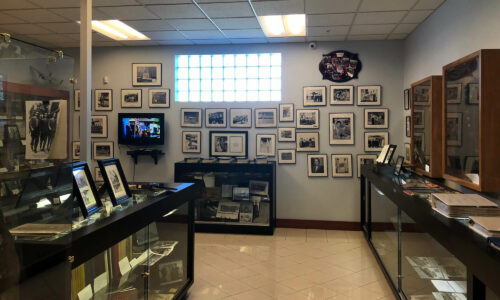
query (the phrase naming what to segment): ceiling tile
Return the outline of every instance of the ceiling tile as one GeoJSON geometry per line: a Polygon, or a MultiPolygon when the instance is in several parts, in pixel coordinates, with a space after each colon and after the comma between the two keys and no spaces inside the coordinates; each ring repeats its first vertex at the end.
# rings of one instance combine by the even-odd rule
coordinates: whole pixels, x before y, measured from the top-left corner
{"type": "Polygon", "coordinates": [[[373,35],[349,35],[346,40],[386,40],[384,39],[388,36],[386,35],[375,34],[373,35]]]}
{"type": "MultiPolygon", "coordinates": [[[[77,21],[80,20],[80,9],[78,8],[58,8],[54,9],[49,9],[49,11],[73,21],[77,21]]],[[[95,8],[94,7],[92,14],[92,19],[95,20],[103,20],[110,19],[110,17],[95,8]]]]}
{"type": "Polygon", "coordinates": [[[329,36],[311,37],[306,37],[306,41],[308,42],[319,41],[341,41],[345,40],[346,36],[347,35],[331,35],[333,36],[329,36]]]}
{"type": "Polygon", "coordinates": [[[254,8],[256,13],[258,16],[271,15],[275,15],[298,14],[304,14],[305,9],[303,0],[285,0],[283,1],[269,1],[253,2],[252,4],[254,8]]]}
{"type": "Polygon", "coordinates": [[[231,39],[244,38],[265,38],[265,35],[261,29],[243,29],[241,30],[224,30],[223,32],[227,37],[231,39]]]}
{"type": "Polygon", "coordinates": [[[4,30],[10,33],[19,34],[23,35],[24,34],[47,34],[51,33],[51,32],[45,29],[35,25],[31,24],[4,24],[0,27],[4,30]]]}
{"type": "Polygon", "coordinates": [[[181,4],[177,5],[156,5],[148,6],[148,8],[160,17],[169,19],[170,18],[174,19],[177,18],[206,18],[206,16],[200,11],[196,5],[192,4],[181,4]]]}
{"type": "Polygon", "coordinates": [[[59,43],[59,46],[62,48],[78,48],[80,46],[79,43],[80,42],[76,42],[66,41],[67,42],[63,42],[59,43]]]}
{"type": "Polygon", "coordinates": [[[0,12],[0,24],[6,24],[21,23],[25,23],[22,20],[8,15],[0,12]]]}
{"type": "Polygon", "coordinates": [[[256,18],[254,17],[249,17],[245,18],[226,18],[212,19],[217,25],[220,29],[255,29],[260,28],[260,26],[256,18]]]}
{"type": "Polygon", "coordinates": [[[403,19],[402,23],[419,23],[424,21],[433,11],[431,10],[413,10],[408,13],[408,15],[403,19]]]}
{"type": "MultiPolygon", "coordinates": [[[[59,8],[64,7],[69,8],[74,7],[79,8],[80,6],[80,0],[63,0],[65,1],[57,0],[29,0],[33,3],[41,7],[46,8],[59,8]]],[[[95,0],[94,3],[96,2],[95,0]]]]}
{"type": "Polygon", "coordinates": [[[248,2],[236,2],[234,3],[220,3],[200,4],[200,6],[210,18],[217,18],[238,17],[250,17],[255,16],[248,2]]]}
{"type": "Polygon", "coordinates": [[[234,44],[243,44],[260,43],[267,43],[267,39],[264,39],[256,38],[254,39],[231,39],[231,42],[234,44]]]}
{"type": "Polygon", "coordinates": [[[350,26],[332,26],[330,27],[307,27],[307,36],[320,36],[339,35],[344,35],[348,33],[349,27],[350,26]]]}
{"type": "Polygon", "coordinates": [[[364,0],[361,5],[359,10],[360,12],[383,11],[389,11],[408,10],[412,8],[418,0],[364,0]]]}
{"type": "Polygon", "coordinates": [[[158,43],[152,40],[147,40],[143,41],[120,41],[123,45],[130,46],[154,46],[158,45],[158,43]]]}
{"type": "Polygon", "coordinates": [[[37,6],[25,0],[2,0],[1,3],[1,8],[2,10],[7,9],[22,9],[33,8],[37,8],[37,6]]]}
{"type": "Polygon", "coordinates": [[[93,41],[93,47],[118,47],[123,45],[120,42],[116,41],[93,41]]]}
{"type": "Polygon", "coordinates": [[[44,9],[26,9],[24,10],[11,10],[6,12],[7,14],[23,20],[30,23],[49,22],[63,22],[67,20],[62,17],[55,14],[48,10],[44,9]]]}
{"type": "Polygon", "coordinates": [[[305,37],[278,37],[274,38],[268,38],[268,41],[272,43],[284,43],[301,42],[305,42],[305,37]]]}
{"type": "MultiPolygon", "coordinates": [[[[108,37],[99,33],[95,32],[93,32],[92,37],[92,41],[115,41],[115,40],[108,37]]],[[[65,34],[70,37],[76,40],[79,40],[80,36],[79,33],[77,34],[65,34]]]]}
{"type": "Polygon", "coordinates": [[[405,15],[406,15],[407,11],[398,11],[396,12],[379,12],[359,13],[357,14],[354,21],[354,24],[380,24],[399,23],[405,15]]]}
{"type": "Polygon", "coordinates": [[[405,38],[409,35],[405,33],[393,33],[389,35],[387,39],[392,40],[396,40],[407,39],[405,38]]]}
{"type": "Polygon", "coordinates": [[[230,44],[230,40],[226,39],[203,39],[199,40],[195,39],[196,40],[191,40],[196,44],[204,45],[215,44],[230,44]]]}
{"type": "Polygon", "coordinates": [[[172,26],[179,30],[216,30],[217,28],[207,19],[172,19],[167,22],[172,26]]]}
{"type": "Polygon", "coordinates": [[[346,14],[323,14],[307,15],[307,26],[327,26],[346,25],[350,25],[352,22],[355,15],[354,13],[350,13],[346,14]]]}
{"type": "Polygon", "coordinates": [[[36,24],[39,26],[51,31],[55,33],[79,33],[80,31],[80,26],[78,23],[74,22],[64,22],[62,23],[44,23],[36,24]]]}
{"type": "Polygon", "coordinates": [[[167,21],[161,20],[140,20],[136,21],[125,21],[126,24],[137,30],[142,31],[160,31],[171,30],[175,30],[167,21]]]}
{"type": "Polygon", "coordinates": [[[135,20],[156,19],[160,19],[148,10],[143,6],[122,6],[120,7],[101,7],[97,9],[101,11],[108,15],[113,19],[126,20],[135,20]]]}
{"type": "Polygon", "coordinates": [[[419,24],[400,24],[399,23],[393,32],[394,33],[409,33],[413,31],[419,24]]]}
{"type": "Polygon", "coordinates": [[[183,34],[189,39],[223,39],[224,37],[219,30],[199,30],[197,31],[182,31],[183,34]]]}
{"type": "Polygon", "coordinates": [[[435,9],[439,7],[445,0],[419,0],[417,4],[413,9],[435,9]]]}
{"type": "Polygon", "coordinates": [[[380,34],[387,34],[391,32],[395,27],[397,25],[393,24],[381,24],[379,25],[353,25],[350,32],[351,35],[361,35],[380,34]]]}
{"type": "Polygon", "coordinates": [[[190,0],[135,0],[143,4],[192,4],[192,1],[190,0]]]}
{"type": "Polygon", "coordinates": [[[154,41],[161,40],[180,39],[184,39],[186,38],[182,34],[177,31],[152,31],[150,32],[144,32],[142,33],[147,36],[152,40],[156,40],[154,41]]]}
{"type": "Polygon", "coordinates": [[[105,6],[118,6],[135,5],[142,4],[134,0],[93,0],[93,5],[94,7],[105,6]]]}
{"type": "Polygon", "coordinates": [[[343,13],[356,12],[360,2],[360,0],[352,0],[348,1],[344,0],[305,0],[305,12],[308,14],[314,14],[337,13],[343,13]]]}
{"type": "Polygon", "coordinates": [[[43,41],[57,45],[62,42],[72,41],[76,42],[79,40],[72,39],[70,36],[62,34],[38,34],[33,36],[27,35],[30,37],[38,40],[43,41]]]}
{"type": "Polygon", "coordinates": [[[191,41],[186,39],[181,39],[177,40],[173,40],[155,41],[160,45],[190,45],[195,44],[191,41]]]}

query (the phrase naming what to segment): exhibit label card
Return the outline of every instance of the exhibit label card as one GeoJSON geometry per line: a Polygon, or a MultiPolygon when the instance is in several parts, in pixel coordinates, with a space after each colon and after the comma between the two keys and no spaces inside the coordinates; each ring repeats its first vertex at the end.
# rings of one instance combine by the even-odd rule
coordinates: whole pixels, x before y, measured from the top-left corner
{"type": "Polygon", "coordinates": [[[99,292],[101,290],[107,286],[108,286],[108,274],[109,273],[105,272],[103,273],[94,279],[94,287],[95,293],[99,292]]]}
{"type": "Polygon", "coordinates": [[[128,258],[129,257],[124,257],[123,259],[119,261],[119,269],[122,276],[129,272],[131,270],[131,266],[129,261],[128,258]]]}
{"type": "Polygon", "coordinates": [[[79,300],[88,300],[92,299],[93,295],[92,288],[91,284],[89,284],[77,294],[79,300]]]}

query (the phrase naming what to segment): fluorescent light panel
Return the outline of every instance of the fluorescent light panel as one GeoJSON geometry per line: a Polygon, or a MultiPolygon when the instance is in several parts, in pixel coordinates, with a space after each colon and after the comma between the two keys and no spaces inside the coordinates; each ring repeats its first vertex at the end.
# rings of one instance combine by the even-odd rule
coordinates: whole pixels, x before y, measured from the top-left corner
{"type": "MultiPolygon", "coordinates": [[[[126,40],[130,41],[137,40],[151,40],[148,37],[119,20],[100,20],[102,21],[92,20],[92,29],[112,39],[121,41],[126,40]]],[[[77,22],[80,24],[80,21],[77,22]]]]}
{"type": "Polygon", "coordinates": [[[260,22],[263,28],[264,33],[269,37],[281,37],[302,36],[306,36],[306,21],[305,14],[294,14],[290,15],[281,15],[259,16],[260,22]]]}

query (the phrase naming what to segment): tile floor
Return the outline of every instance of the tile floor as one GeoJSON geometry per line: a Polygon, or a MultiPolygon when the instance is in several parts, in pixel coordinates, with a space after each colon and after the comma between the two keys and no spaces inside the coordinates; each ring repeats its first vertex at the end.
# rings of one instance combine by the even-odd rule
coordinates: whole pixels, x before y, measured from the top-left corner
{"type": "Polygon", "coordinates": [[[326,299],[339,300],[374,300],[378,299],[383,300],[395,299],[361,232],[277,228],[274,236],[233,235],[227,234],[196,234],[195,251],[195,281],[187,300],[210,300],[214,299],[241,300],[295,299],[306,300],[326,299]]]}

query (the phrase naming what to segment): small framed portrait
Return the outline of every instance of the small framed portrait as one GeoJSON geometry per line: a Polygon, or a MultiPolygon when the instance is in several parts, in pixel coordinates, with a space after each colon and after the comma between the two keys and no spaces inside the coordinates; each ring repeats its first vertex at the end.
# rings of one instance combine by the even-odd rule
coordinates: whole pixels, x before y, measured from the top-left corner
{"type": "Polygon", "coordinates": [[[201,131],[183,131],[182,134],[182,152],[185,153],[201,153],[201,131]]]}
{"type": "Polygon", "coordinates": [[[430,86],[422,85],[417,85],[419,86],[415,86],[412,88],[413,94],[413,105],[416,106],[425,106],[430,105],[430,97],[431,99],[430,92],[430,86]]]}
{"type": "Polygon", "coordinates": [[[462,85],[459,83],[451,84],[447,83],[446,86],[446,102],[449,104],[457,104],[461,103],[462,85]]]}
{"type": "Polygon", "coordinates": [[[465,173],[469,173],[478,174],[479,172],[479,157],[477,156],[465,156],[464,161],[464,171],[465,173]]]}
{"type": "Polygon", "coordinates": [[[296,138],[296,129],[292,127],[288,127],[290,128],[278,128],[278,141],[281,142],[295,142],[296,138]]]}
{"type": "Polygon", "coordinates": [[[296,153],[295,149],[279,149],[278,152],[278,164],[295,164],[296,162],[296,153]]]}
{"type": "Polygon", "coordinates": [[[202,127],[202,109],[181,108],[181,127],[193,127],[198,128],[202,127]]]}
{"type": "Polygon", "coordinates": [[[307,156],[308,174],[309,177],[327,177],[328,175],[328,167],[327,154],[308,154],[307,156]]]}
{"type": "Polygon", "coordinates": [[[411,137],[411,116],[406,116],[406,120],[405,124],[406,128],[406,137],[411,137]]]}
{"type": "Polygon", "coordinates": [[[425,114],[425,110],[415,109],[413,111],[413,124],[414,128],[418,129],[422,129],[424,128],[425,114]]]}
{"type": "Polygon", "coordinates": [[[149,89],[149,107],[154,108],[169,108],[170,106],[170,89],[149,89]]]}
{"type": "Polygon", "coordinates": [[[162,86],[162,63],[132,63],[132,86],[162,86]]]}
{"type": "Polygon", "coordinates": [[[303,106],[325,106],[326,104],[326,87],[324,86],[309,86],[303,88],[303,106]]]}
{"type": "Polygon", "coordinates": [[[21,137],[18,126],[13,124],[7,124],[5,125],[4,126],[4,139],[8,141],[20,141],[21,139],[21,137]]]}
{"type": "Polygon", "coordinates": [[[404,92],[404,110],[409,110],[410,108],[410,91],[409,89],[405,89],[404,92]]]}
{"type": "Polygon", "coordinates": [[[350,145],[354,144],[354,113],[329,113],[329,127],[330,145],[350,145]]]}
{"type": "Polygon", "coordinates": [[[142,89],[122,89],[121,92],[121,107],[124,108],[141,108],[142,106],[142,89]]]}
{"type": "Polygon", "coordinates": [[[384,146],[388,144],[389,144],[389,133],[387,132],[365,132],[365,152],[374,152],[381,151],[384,146]]]}
{"type": "Polygon", "coordinates": [[[91,215],[99,210],[103,206],[100,200],[89,168],[86,162],[79,162],[73,164],[72,169],[74,190],[77,198],[77,200],[83,215],[85,218],[91,215]]]}
{"type": "Polygon", "coordinates": [[[220,156],[227,156],[248,157],[248,131],[209,131],[210,139],[209,137],[210,147],[210,155],[215,157],[220,156]]]}
{"type": "Polygon", "coordinates": [[[269,196],[269,182],[265,181],[261,181],[251,180],[249,182],[249,188],[250,194],[255,195],[269,196]]]}
{"type": "Polygon", "coordinates": [[[80,160],[80,142],[78,141],[73,141],[72,144],[72,156],[73,160],[80,160]]]}
{"type": "Polygon", "coordinates": [[[462,113],[447,113],[446,120],[446,145],[449,146],[461,146],[462,144],[462,113]]]}
{"type": "Polygon", "coordinates": [[[108,127],[107,116],[105,115],[95,115],[91,117],[91,137],[94,138],[106,138],[108,134],[108,127]]]}
{"type": "Polygon", "coordinates": [[[286,104],[280,104],[279,107],[279,121],[282,122],[293,122],[294,120],[294,104],[292,103],[288,103],[286,104]]]}
{"type": "Polygon", "coordinates": [[[330,88],[330,105],[353,105],[354,101],[353,86],[337,86],[331,85],[330,88]]]}
{"type": "Polygon", "coordinates": [[[255,109],[255,127],[258,128],[273,128],[277,127],[277,110],[274,108],[265,108],[261,109],[255,109]]]}
{"type": "Polygon", "coordinates": [[[299,152],[318,152],[319,150],[319,133],[317,132],[297,132],[296,135],[296,150],[299,152]]]}
{"type": "Polygon", "coordinates": [[[259,156],[275,156],[276,154],[276,135],[274,134],[257,134],[256,137],[256,155],[259,156]]]}
{"type": "Polygon", "coordinates": [[[361,165],[368,164],[375,164],[376,162],[377,156],[373,154],[359,154],[361,155],[357,155],[357,177],[360,178],[361,176],[361,165]]]}
{"type": "Polygon", "coordinates": [[[75,111],[80,111],[81,107],[81,93],[79,89],[75,89],[74,92],[74,105],[75,111]]]}
{"type": "Polygon", "coordinates": [[[110,197],[112,203],[115,206],[127,200],[132,197],[127,181],[121,166],[120,161],[116,158],[110,158],[112,159],[99,160],[97,161],[102,173],[106,188],[110,197]]]}
{"type": "Polygon", "coordinates": [[[366,105],[364,106],[373,105],[381,105],[381,86],[375,85],[371,86],[358,86],[357,89],[357,105],[366,105]]]}
{"type": "Polygon", "coordinates": [[[107,141],[105,142],[93,142],[93,150],[92,155],[94,160],[98,160],[105,159],[113,158],[114,154],[114,145],[112,141],[107,141]]]}
{"type": "Polygon", "coordinates": [[[425,147],[425,136],[423,132],[416,132],[413,134],[414,152],[419,151],[422,153],[424,153],[425,147]]]}
{"type": "Polygon", "coordinates": [[[467,94],[468,104],[479,104],[479,94],[480,96],[479,88],[479,84],[477,83],[469,83],[467,86],[467,94]]]}
{"type": "Polygon", "coordinates": [[[95,167],[95,173],[94,177],[96,182],[103,182],[104,180],[103,176],[102,175],[101,171],[99,167],[95,167]]]}
{"type": "Polygon", "coordinates": [[[95,111],[112,111],[113,109],[113,93],[111,89],[96,89],[94,92],[94,105],[95,111]]]}
{"type": "Polygon", "coordinates": [[[211,108],[206,108],[205,111],[205,127],[208,128],[223,128],[227,127],[227,110],[225,109],[211,108]]]}
{"type": "Polygon", "coordinates": [[[365,120],[364,128],[367,129],[387,129],[388,127],[388,109],[366,109],[364,110],[365,114],[365,120]]]}
{"type": "Polygon", "coordinates": [[[318,129],[319,127],[319,110],[317,109],[297,109],[296,111],[297,119],[297,123],[296,127],[300,129],[318,129]]]}
{"type": "Polygon", "coordinates": [[[230,111],[230,127],[237,128],[251,128],[252,126],[252,109],[248,108],[249,109],[245,108],[241,109],[231,108],[230,111]]]}
{"type": "Polygon", "coordinates": [[[353,175],[352,164],[352,155],[350,154],[332,154],[331,156],[332,168],[332,177],[352,177],[353,175]]]}
{"type": "Polygon", "coordinates": [[[409,163],[411,162],[411,156],[410,143],[406,143],[404,144],[405,156],[405,161],[409,163]]]}

